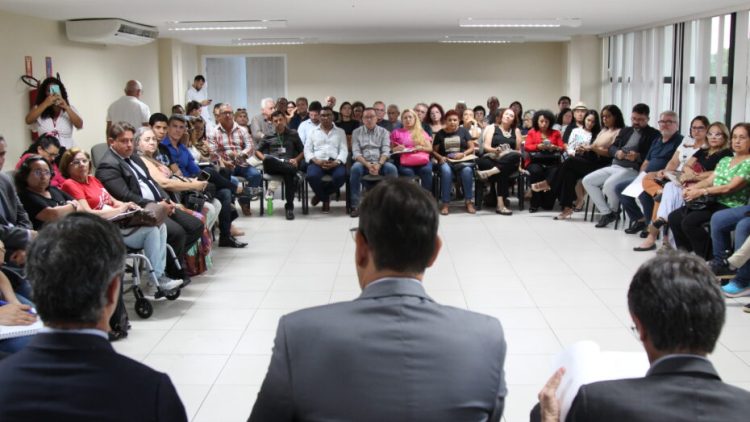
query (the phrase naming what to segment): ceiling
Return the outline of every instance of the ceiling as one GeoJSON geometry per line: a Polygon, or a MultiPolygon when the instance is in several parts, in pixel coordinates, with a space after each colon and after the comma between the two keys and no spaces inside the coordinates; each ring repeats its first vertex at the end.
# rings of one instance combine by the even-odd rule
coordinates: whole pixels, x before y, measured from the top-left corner
{"type": "Polygon", "coordinates": [[[470,0],[465,3],[455,1],[391,0],[320,0],[316,1],[276,0],[126,0],[0,0],[0,11],[56,20],[115,17],[158,27],[161,36],[201,45],[231,45],[231,40],[238,38],[275,38],[304,37],[318,43],[354,43],[433,42],[448,36],[506,36],[521,37],[526,41],[564,41],[575,35],[594,35],[673,20],[680,17],[704,14],[713,10],[750,8],[750,3],[733,0],[587,0],[517,0],[512,2],[492,0],[470,0]],[[267,30],[178,32],[168,32],[166,28],[169,21],[257,20],[255,19],[287,19],[287,27],[267,30]],[[583,24],[577,28],[497,29],[460,28],[457,20],[465,18],[529,19],[580,18],[583,24]]]}

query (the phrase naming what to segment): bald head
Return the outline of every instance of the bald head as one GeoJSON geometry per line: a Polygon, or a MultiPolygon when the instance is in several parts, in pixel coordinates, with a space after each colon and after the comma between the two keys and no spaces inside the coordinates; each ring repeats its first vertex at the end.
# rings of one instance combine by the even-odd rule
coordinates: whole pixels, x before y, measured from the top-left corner
{"type": "Polygon", "coordinates": [[[142,89],[142,86],[140,82],[136,80],[129,80],[126,84],[125,88],[124,90],[126,95],[130,96],[139,97],[142,89]]]}

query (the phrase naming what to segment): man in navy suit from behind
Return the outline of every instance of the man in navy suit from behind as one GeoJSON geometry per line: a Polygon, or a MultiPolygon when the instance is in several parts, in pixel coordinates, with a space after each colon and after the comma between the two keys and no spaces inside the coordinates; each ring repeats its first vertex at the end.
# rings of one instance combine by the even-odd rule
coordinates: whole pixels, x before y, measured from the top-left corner
{"type": "Polygon", "coordinates": [[[29,279],[33,280],[33,294],[38,313],[46,325],[43,331],[35,336],[25,348],[0,362],[0,420],[5,422],[54,421],[187,421],[185,410],[169,377],[115,352],[107,340],[108,322],[117,305],[126,251],[120,232],[113,224],[90,214],[75,213],[45,227],[29,249],[26,267],[29,279]]]}

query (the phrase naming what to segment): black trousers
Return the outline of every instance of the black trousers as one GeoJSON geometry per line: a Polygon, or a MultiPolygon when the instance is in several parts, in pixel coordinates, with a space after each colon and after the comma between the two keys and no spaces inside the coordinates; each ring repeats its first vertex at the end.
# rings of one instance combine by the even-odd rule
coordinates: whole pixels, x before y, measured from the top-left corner
{"type": "Polygon", "coordinates": [[[710,233],[704,229],[703,225],[711,220],[711,216],[717,211],[729,208],[719,203],[715,203],[703,210],[689,210],[684,206],[675,210],[669,214],[668,219],[669,226],[673,233],[674,239],[677,247],[689,251],[691,251],[705,259],[710,259],[712,251],[712,246],[710,233]]]}
{"type": "MultiPolygon", "coordinates": [[[[186,247],[191,245],[200,239],[204,226],[200,219],[181,211],[177,210],[174,214],[165,220],[167,231],[167,242],[173,249],[176,255],[181,262],[186,251],[186,247]]],[[[177,271],[175,266],[171,259],[167,259],[167,265],[166,272],[171,276],[180,278],[184,275],[177,271]]]]}
{"type": "MultiPolygon", "coordinates": [[[[529,180],[531,184],[546,180],[551,184],[560,165],[544,165],[532,162],[528,165],[526,169],[529,173],[529,180]]],[[[530,202],[530,208],[537,208],[541,207],[545,209],[552,209],[554,205],[555,197],[551,190],[546,192],[533,192],[530,202]]]]}
{"type": "Polygon", "coordinates": [[[501,171],[498,174],[491,176],[488,180],[493,186],[497,196],[507,199],[509,196],[510,185],[511,183],[510,176],[517,172],[520,164],[520,157],[513,162],[501,163],[486,157],[482,157],[477,160],[477,165],[479,170],[488,170],[494,167],[501,171]]]}
{"type": "Polygon", "coordinates": [[[283,177],[285,186],[285,199],[286,201],[285,208],[292,210],[294,209],[294,197],[297,189],[296,182],[297,168],[290,163],[274,158],[268,157],[263,160],[263,167],[265,172],[270,175],[277,175],[283,177]]]}
{"type": "Polygon", "coordinates": [[[573,156],[565,160],[560,166],[551,184],[552,189],[557,197],[561,207],[565,207],[572,208],[576,199],[575,187],[578,181],[590,173],[602,167],[602,163],[578,156],[573,156]]]}

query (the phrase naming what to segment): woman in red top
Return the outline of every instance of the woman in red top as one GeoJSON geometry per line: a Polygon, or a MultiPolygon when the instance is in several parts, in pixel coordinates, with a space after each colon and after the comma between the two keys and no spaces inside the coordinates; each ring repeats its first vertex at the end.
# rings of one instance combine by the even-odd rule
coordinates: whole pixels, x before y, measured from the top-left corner
{"type": "Polygon", "coordinates": [[[552,129],[554,116],[550,110],[538,110],[532,118],[532,129],[528,132],[524,146],[527,154],[524,164],[529,174],[531,185],[533,191],[530,204],[529,212],[534,213],[541,207],[552,209],[555,199],[549,189],[539,189],[537,183],[546,180],[550,181],[562,160],[562,153],[566,150],[560,132],[552,129]]]}
{"type": "MultiPolygon", "coordinates": [[[[98,179],[90,174],[92,165],[89,154],[75,147],[66,151],[60,161],[60,167],[63,174],[67,178],[60,189],[74,198],[79,204],[78,211],[91,213],[105,219],[109,219],[121,213],[140,208],[137,204],[118,201],[111,196],[98,179]]],[[[154,283],[162,290],[168,292],[178,288],[182,285],[182,280],[173,280],[165,275],[167,235],[166,226],[163,224],[158,227],[141,227],[134,231],[128,229],[123,239],[125,244],[131,249],[143,249],[154,270],[154,283]]]]}

